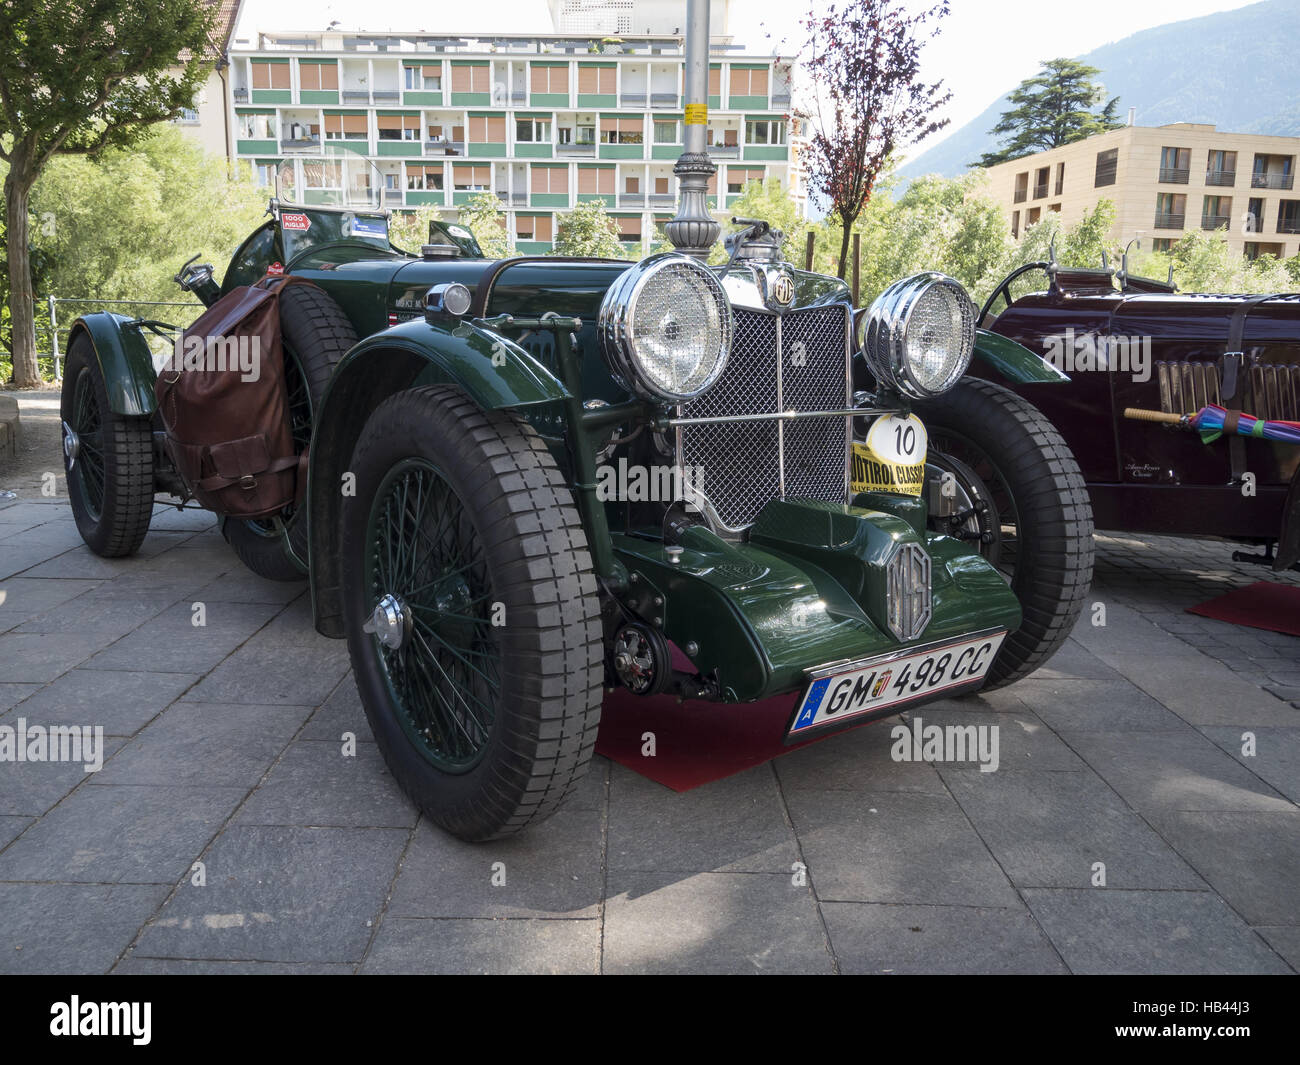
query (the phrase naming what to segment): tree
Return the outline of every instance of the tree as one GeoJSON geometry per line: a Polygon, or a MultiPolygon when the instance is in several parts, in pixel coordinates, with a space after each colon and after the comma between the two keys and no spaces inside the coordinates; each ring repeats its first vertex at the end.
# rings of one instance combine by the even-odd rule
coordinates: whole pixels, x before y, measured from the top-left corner
{"type": "Polygon", "coordinates": [[[609,216],[603,200],[588,200],[579,202],[572,211],[559,217],[552,254],[568,256],[604,258],[626,258],[617,227],[609,216]]]}
{"type": "Polygon", "coordinates": [[[487,258],[504,258],[514,254],[513,242],[505,229],[505,216],[500,207],[500,200],[493,193],[483,192],[474,195],[459,208],[458,222],[472,232],[487,258]]]}
{"type": "Polygon", "coordinates": [[[9,166],[4,185],[14,377],[16,387],[35,387],[40,381],[36,358],[28,216],[30,193],[36,181],[56,154],[97,154],[109,147],[134,144],[156,123],[178,117],[192,102],[210,64],[205,60],[216,9],[206,0],[37,0],[0,0],[0,156],[9,166]]]}
{"type": "Polygon", "coordinates": [[[838,274],[845,277],[852,231],[892,153],[942,128],[948,121],[932,117],[952,97],[939,81],[928,85],[920,78],[920,56],[926,24],[940,21],[949,11],[948,0],[911,15],[900,0],[848,0],[843,4],[832,3],[821,15],[815,9],[804,19],[806,67],[813,84],[814,105],[807,117],[814,120],[804,157],[810,184],[825,197],[842,228],[838,274]]]}
{"type": "Polygon", "coordinates": [[[1119,96],[1105,102],[1105,87],[1091,80],[1100,73],[1098,69],[1069,58],[1058,58],[1042,62],[1039,74],[1023,81],[1007,98],[1012,107],[1003,113],[990,133],[1005,142],[998,150],[984,154],[976,165],[986,167],[1066,144],[1122,126],[1116,117],[1119,96]]]}

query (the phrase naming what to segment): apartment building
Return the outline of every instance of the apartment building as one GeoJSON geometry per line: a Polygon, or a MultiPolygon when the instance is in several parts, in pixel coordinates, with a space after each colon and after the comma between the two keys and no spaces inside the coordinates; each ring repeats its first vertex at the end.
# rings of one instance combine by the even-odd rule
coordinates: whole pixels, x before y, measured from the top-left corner
{"type": "Polygon", "coordinates": [[[1225,229],[1231,247],[1251,258],[1266,254],[1284,257],[1300,254],[1300,195],[1294,186],[1300,138],[1226,133],[1209,124],[1177,123],[1156,127],[1129,126],[988,168],[991,195],[1008,210],[1013,237],[1051,212],[1060,212],[1068,225],[1076,222],[1102,198],[1112,200],[1118,211],[1110,236],[1118,245],[1140,236],[1144,249],[1169,250],[1187,231],[1225,229]]]}
{"type": "MultiPolygon", "coordinates": [[[[677,193],[673,165],[683,149],[685,41],[681,33],[621,34],[615,37],[558,33],[549,36],[325,33],[258,33],[253,40],[236,40],[230,51],[229,86],[236,130],[235,155],[267,187],[279,182],[283,195],[306,203],[367,205],[399,210],[433,204],[449,219],[473,195],[489,191],[499,198],[508,230],[525,253],[551,249],[559,215],[585,199],[602,199],[628,245],[650,238],[675,213],[677,193]]],[[[719,169],[710,186],[710,205],[722,219],[747,182],[775,177],[803,203],[805,194],[789,118],[792,66],[787,58],[746,54],[716,33],[711,43],[708,149],[719,169]]]]}

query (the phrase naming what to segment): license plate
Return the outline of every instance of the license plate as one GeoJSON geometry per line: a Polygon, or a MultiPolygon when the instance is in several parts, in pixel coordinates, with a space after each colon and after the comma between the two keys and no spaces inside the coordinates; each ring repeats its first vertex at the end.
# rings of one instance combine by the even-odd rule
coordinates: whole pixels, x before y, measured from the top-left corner
{"type": "Polygon", "coordinates": [[[787,739],[793,739],[850,720],[923,699],[929,699],[945,691],[977,685],[984,680],[1006,634],[1006,630],[990,630],[958,641],[894,652],[874,658],[825,666],[809,671],[810,683],[788,730],[787,739]]]}

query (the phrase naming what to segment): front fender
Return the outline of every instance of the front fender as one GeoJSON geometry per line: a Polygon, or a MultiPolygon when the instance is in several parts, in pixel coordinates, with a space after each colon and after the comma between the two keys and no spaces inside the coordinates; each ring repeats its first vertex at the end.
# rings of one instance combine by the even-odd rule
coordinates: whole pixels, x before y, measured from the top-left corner
{"type": "Polygon", "coordinates": [[[130,416],[149,416],[155,411],[156,403],[154,388],[156,377],[152,354],[139,326],[131,324],[133,319],[110,312],[95,312],[80,317],[73,323],[69,335],[69,345],[79,332],[84,332],[92,344],[105,383],[110,409],[116,414],[130,416]]]}
{"type": "Polygon", "coordinates": [[[389,395],[423,384],[452,384],[460,388],[484,409],[516,409],[567,399],[569,393],[547,367],[511,340],[465,322],[444,325],[417,319],[373,335],[352,348],[337,366],[315,421],[309,462],[310,570],[315,626],[324,636],[345,636],[341,608],[341,578],[337,528],[342,502],[342,480],[369,414],[389,395]]]}
{"type": "Polygon", "coordinates": [[[990,371],[994,377],[1017,384],[1044,383],[1063,383],[1069,381],[1069,377],[1038,355],[1016,342],[999,334],[982,329],[977,331],[974,358],[990,371]]]}

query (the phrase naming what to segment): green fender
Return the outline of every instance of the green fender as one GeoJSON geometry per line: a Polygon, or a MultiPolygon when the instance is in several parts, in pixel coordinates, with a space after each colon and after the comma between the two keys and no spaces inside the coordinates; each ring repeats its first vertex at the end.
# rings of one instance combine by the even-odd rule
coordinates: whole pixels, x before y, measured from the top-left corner
{"type": "Polygon", "coordinates": [[[435,323],[419,318],[371,336],[353,347],[337,366],[315,422],[309,462],[310,572],[316,629],[326,636],[343,637],[337,525],[343,502],[342,479],[369,414],[389,395],[423,384],[454,384],[485,410],[524,408],[564,400],[570,395],[553,373],[520,346],[492,331],[463,322],[435,323]]]}
{"type": "Polygon", "coordinates": [[[90,340],[104,378],[110,409],[115,413],[128,416],[150,416],[157,406],[154,389],[156,374],[150,349],[138,326],[131,324],[134,320],[125,316],[109,312],[96,312],[79,317],[73,324],[69,334],[69,346],[79,332],[84,331],[90,340]]]}
{"type": "Polygon", "coordinates": [[[1060,383],[1070,381],[1068,376],[1036,354],[1013,340],[996,333],[981,329],[977,331],[974,358],[1004,379],[1017,384],[1040,383],[1060,383]]]}

